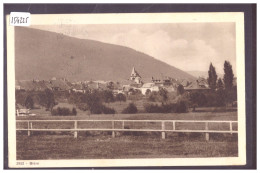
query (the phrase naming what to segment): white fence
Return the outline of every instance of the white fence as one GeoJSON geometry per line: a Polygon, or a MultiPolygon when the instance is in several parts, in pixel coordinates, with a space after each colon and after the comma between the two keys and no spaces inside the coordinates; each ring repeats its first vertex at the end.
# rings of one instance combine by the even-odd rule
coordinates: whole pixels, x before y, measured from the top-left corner
{"type": "Polygon", "coordinates": [[[30,136],[32,131],[69,131],[74,132],[74,138],[77,138],[79,130],[80,131],[112,131],[112,135],[113,139],[115,136],[115,132],[124,132],[128,131],[135,132],[161,132],[162,139],[165,139],[165,133],[168,132],[176,132],[205,133],[205,139],[209,141],[209,133],[228,133],[232,134],[234,133],[238,133],[238,131],[233,129],[233,124],[239,122],[235,121],[223,121],[195,120],[16,120],[17,123],[27,123],[27,128],[19,128],[15,130],[18,131],[28,131],[28,136],[30,136]],[[63,129],[53,128],[55,129],[43,128],[33,128],[33,123],[35,123],[36,122],[40,123],[43,122],[74,122],[74,126],[73,128],[63,129]],[[129,128],[125,129],[125,123],[128,122],[145,122],[143,123],[153,122],[160,123],[161,128],[159,129],[138,129],[134,128],[130,129],[129,128]],[[105,129],[107,128],[78,128],[78,122],[111,122],[111,128],[105,129]],[[177,123],[202,123],[206,124],[204,130],[193,130],[181,129],[177,129],[176,126],[177,123]],[[225,123],[229,124],[229,130],[210,130],[209,127],[209,123],[225,123]],[[172,129],[166,129],[165,127],[165,123],[172,123],[172,129]],[[115,122],[120,122],[121,124],[121,128],[115,128],[115,122]]]}

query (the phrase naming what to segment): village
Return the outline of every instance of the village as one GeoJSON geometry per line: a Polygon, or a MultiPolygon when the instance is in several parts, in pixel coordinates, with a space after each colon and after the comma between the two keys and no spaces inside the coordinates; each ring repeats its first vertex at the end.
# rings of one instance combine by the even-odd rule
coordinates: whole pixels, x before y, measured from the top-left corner
{"type": "MultiPolygon", "coordinates": [[[[64,78],[58,78],[54,77],[50,80],[38,80],[16,81],[16,90],[22,92],[34,91],[35,92],[42,92],[47,89],[54,92],[58,92],[79,93],[84,93],[96,91],[108,91],[112,92],[115,97],[119,94],[123,94],[125,96],[129,96],[134,95],[137,93],[144,96],[148,96],[152,93],[156,93],[162,90],[166,91],[168,93],[175,93],[176,95],[180,92],[206,92],[210,91],[210,89],[206,79],[202,77],[197,78],[196,80],[190,81],[184,79],[180,80],[169,77],[163,76],[159,78],[152,77],[150,78],[142,78],[135,68],[133,67],[129,78],[122,82],[104,81],[100,80],[94,81],[82,81],[73,83],[64,78]]],[[[24,109],[26,108],[22,107],[17,111],[17,115],[21,116],[32,115],[36,115],[31,113],[30,113],[29,109],[24,109]]]]}
{"type": "Polygon", "coordinates": [[[103,90],[112,90],[115,95],[121,93],[130,95],[134,90],[138,90],[144,95],[148,94],[153,91],[159,91],[159,87],[165,89],[169,92],[176,92],[179,85],[183,85],[185,91],[190,91],[194,90],[205,91],[210,89],[205,78],[201,77],[195,80],[191,81],[185,80],[187,79],[180,80],[169,77],[162,76],[161,78],[156,78],[152,77],[149,79],[142,79],[141,75],[137,71],[134,66],[129,78],[121,83],[117,82],[97,80],[98,81],[82,81],[73,83],[64,78],[57,79],[56,76],[49,80],[24,80],[16,81],[16,90],[25,91],[44,91],[45,89],[49,89],[53,91],[61,91],[76,92],[85,93],[86,91],[90,91],[94,89],[103,90]]]}

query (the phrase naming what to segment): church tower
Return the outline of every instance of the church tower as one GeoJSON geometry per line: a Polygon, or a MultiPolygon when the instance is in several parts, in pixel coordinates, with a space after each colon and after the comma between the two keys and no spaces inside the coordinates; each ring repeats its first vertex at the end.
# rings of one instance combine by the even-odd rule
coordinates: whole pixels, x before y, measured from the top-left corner
{"type": "Polygon", "coordinates": [[[135,83],[140,84],[141,82],[141,77],[135,69],[135,67],[133,67],[130,77],[130,80],[134,81],[135,83]]]}

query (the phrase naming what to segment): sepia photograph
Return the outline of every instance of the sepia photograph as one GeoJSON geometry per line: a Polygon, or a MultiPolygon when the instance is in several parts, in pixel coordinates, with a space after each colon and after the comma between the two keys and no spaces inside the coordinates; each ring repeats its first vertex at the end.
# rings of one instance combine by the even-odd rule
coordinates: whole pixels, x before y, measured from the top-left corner
{"type": "Polygon", "coordinates": [[[91,14],[56,14],[30,15],[30,26],[17,26],[9,25],[11,18],[7,17],[7,22],[8,96],[8,147],[10,167],[62,167],[97,166],[101,167],[118,166],[167,166],[212,165],[244,165],[246,152],[245,118],[244,23],[244,16],[242,12],[232,13],[187,13],[91,14]]]}

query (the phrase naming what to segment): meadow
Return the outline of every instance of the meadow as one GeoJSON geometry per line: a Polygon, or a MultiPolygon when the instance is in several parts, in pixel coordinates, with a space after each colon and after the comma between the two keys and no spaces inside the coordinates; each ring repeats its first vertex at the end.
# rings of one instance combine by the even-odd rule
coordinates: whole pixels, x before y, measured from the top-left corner
{"type": "MultiPolygon", "coordinates": [[[[165,158],[198,157],[218,157],[237,156],[238,153],[237,134],[210,134],[210,140],[206,142],[204,133],[182,133],[166,132],[166,139],[162,140],[160,132],[116,132],[116,137],[112,139],[111,132],[102,132],[98,131],[84,132],[79,132],[77,140],[73,138],[73,132],[32,132],[30,137],[27,136],[27,132],[17,132],[17,159],[90,159],[136,158],[165,158]]],[[[91,115],[83,111],[78,111],[77,116],[51,116],[47,114],[43,114],[34,116],[21,117],[17,117],[17,120],[202,120],[237,121],[237,111],[232,109],[220,108],[199,108],[195,112],[162,114],[158,113],[117,114],[107,114],[91,115]]],[[[33,128],[73,128],[73,122],[51,122],[43,123],[33,122],[33,128]]],[[[161,123],[147,122],[137,123],[125,122],[125,128],[146,129],[161,129],[161,123]]],[[[111,122],[98,122],[94,123],[86,122],[79,122],[78,128],[111,128],[111,122]]],[[[176,123],[176,129],[205,129],[205,123],[176,123]]],[[[216,130],[229,130],[229,124],[225,123],[209,123],[209,129],[216,130]]],[[[17,123],[17,128],[27,128],[27,124],[17,123]]],[[[172,123],[165,123],[166,129],[172,129],[172,123]]],[[[121,128],[121,122],[115,122],[115,128],[121,128]]],[[[233,123],[233,130],[237,130],[237,123],[233,123]]],[[[40,109],[34,111],[45,111],[40,109]]]]}
{"type": "Polygon", "coordinates": [[[147,136],[142,135],[140,136],[126,135],[114,138],[107,134],[90,136],[86,134],[84,136],[79,134],[79,138],[75,139],[69,135],[37,135],[29,137],[25,135],[17,135],[17,159],[20,160],[65,159],[114,159],[137,158],[166,158],[211,157],[238,157],[237,135],[226,135],[221,141],[217,135],[211,138],[208,142],[202,139],[202,136],[187,136],[183,134],[175,134],[170,138],[162,140],[158,137],[149,135],[147,136]]]}

